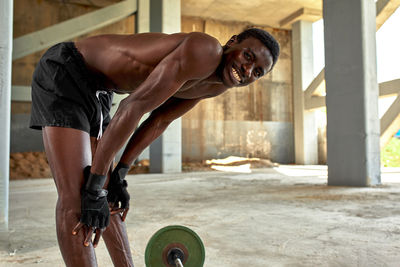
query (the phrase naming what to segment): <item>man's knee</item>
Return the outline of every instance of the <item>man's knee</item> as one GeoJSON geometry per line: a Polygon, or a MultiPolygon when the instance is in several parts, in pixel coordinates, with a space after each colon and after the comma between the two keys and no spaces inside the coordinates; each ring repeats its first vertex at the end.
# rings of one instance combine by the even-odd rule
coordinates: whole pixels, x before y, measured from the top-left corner
{"type": "Polygon", "coordinates": [[[78,196],[59,196],[57,203],[56,208],[57,213],[60,214],[71,215],[80,214],[81,210],[80,201],[80,195],[76,195],[78,196]]]}

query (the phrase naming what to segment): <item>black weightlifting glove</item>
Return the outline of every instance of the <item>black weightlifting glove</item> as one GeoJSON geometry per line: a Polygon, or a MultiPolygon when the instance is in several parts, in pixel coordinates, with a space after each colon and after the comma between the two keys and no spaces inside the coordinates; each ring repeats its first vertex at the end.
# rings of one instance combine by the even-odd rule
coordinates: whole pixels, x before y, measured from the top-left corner
{"type": "Polygon", "coordinates": [[[109,220],[110,214],[107,199],[107,190],[102,189],[106,179],[106,175],[99,175],[90,173],[90,166],[85,168],[85,183],[81,195],[81,216],[80,221],[90,227],[94,227],[102,229],[109,225],[109,220]]]}
{"type": "Polygon", "coordinates": [[[129,165],[119,162],[113,171],[111,175],[110,181],[108,185],[108,201],[114,205],[114,208],[129,209],[129,204],[130,196],[126,189],[128,185],[126,180],[124,179],[129,170],[129,165]],[[120,202],[120,207],[119,205],[120,202]]]}

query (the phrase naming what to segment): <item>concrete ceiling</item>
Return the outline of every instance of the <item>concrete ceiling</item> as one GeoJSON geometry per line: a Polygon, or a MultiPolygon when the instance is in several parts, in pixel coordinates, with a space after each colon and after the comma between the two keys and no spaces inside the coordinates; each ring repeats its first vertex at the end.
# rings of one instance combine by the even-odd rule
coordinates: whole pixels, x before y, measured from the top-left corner
{"type": "Polygon", "coordinates": [[[282,28],[291,29],[290,24],[300,18],[315,21],[322,18],[322,0],[182,0],[182,14],[185,16],[190,16],[220,20],[231,21],[249,22],[255,25],[261,25],[270,26],[276,28],[282,28]]]}

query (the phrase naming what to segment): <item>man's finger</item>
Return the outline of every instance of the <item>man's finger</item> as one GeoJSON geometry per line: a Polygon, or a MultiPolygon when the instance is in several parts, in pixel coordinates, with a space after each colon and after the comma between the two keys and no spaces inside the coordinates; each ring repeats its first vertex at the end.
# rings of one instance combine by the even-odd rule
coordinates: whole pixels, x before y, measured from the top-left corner
{"type": "Polygon", "coordinates": [[[129,208],[126,208],[123,213],[122,217],[122,221],[125,221],[127,214],[129,210],[129,208]]]}
{"type": "Polygon", "coordinates": [[[98,244],[100,238],[103,232],[103,230],[99,228],[97,228],[95,232],[96,232],[93,242],[93,247],[96,248],[98,244]]]}
{"type": "Polygon", "coordinates": [[[84,246],[88,247],[90,244],[93,232],[93,227],[88,227],[89,231],[87,234],[87,235],[84,241],[84,246]]]}
{"type": "Polygon", "coordinates": [[[79,230],[85,225],[81,222],[79,222],[74,228],[72,231],[72,234],[75,235],[79,232],[79,230]]]}

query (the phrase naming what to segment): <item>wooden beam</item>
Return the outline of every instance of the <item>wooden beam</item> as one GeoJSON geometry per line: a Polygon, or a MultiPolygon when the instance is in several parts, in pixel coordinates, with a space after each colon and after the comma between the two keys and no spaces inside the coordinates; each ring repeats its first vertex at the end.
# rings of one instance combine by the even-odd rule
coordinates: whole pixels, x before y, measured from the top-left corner
{"type": "Polygon", "coordinates": [[[380,127],[381,133],[380,142],[381,148],[385,146],[390,140],[393,136],[400,128],[400,95],[397,96],[397,97],[390,107],[385,113],[381,119],[380,122],[380,127]]]}
{"type": "Polygon", "coordinates": [[[325,96],[312,96],[309,98],[305,99],[305,110],[309,110],[314,109],[321,108],[327,105],[326,104],[325,96]]]}
{"type": "Polygon", "coordinates": [[[393,80],[385,82],[379,84],[379,95],[380,97],[391,96],[396,95],[400,93],[400,79],[395,79],[397,80],[393,80]]]}
{"type": "Polygon", "coordinates": [[[297,21],[302,20],[314,22],[322,18],[322,11],[317,9],[307,8],[300,8],[300,9],[294,12],[279,22],[280,26],[283,27],[290,25],[297,21]]]}
{"type": "MultiPolygon", "coordinates": [[[[311,109],[321,108],[325,106],[325,97],[323,96],[312,96],[312,85],[314,82],[317,83],[316,81],[317,79],[321,79],[321,77],[317,78],[322,72],[314,79],[314,81],[310,85],[305,92],[305,108],[306,110],[311,109]],[[308,96],[307,94],[306,96],[307,92],[308,90],[308,96]]],[[[393,80],[385,82],[379,84],[379,96],[382,97],[387,97],[399,94],[400,92],[400,79],[395,79],[397,80],[393,80]]],[[[318,86],[317,84],[316,89],[318,86]]]]}
{"type": "Polygon", "coordinates": [[[69,1],[61,0],[48,0],[46,1],[56,2],[64,4],[72,4],[85,6],[98,7],[104,7],[117,3],[122,1],[120,0],[67,0],[69,1]]]}
{"type": "Polygon", "coordinates": [[[134,13],[137,9],[136,0],[125,0],[125,1],[118,3],[84,15],[68,20],[35,32],[14,39],[13,50],[13,60],[21,58],[32,53],[40,51],[62,41],[66,41],[94,30],[116,22],[134,13]]]}
{"type": "Polygon", "coordinates": [[[376,30],[378,30],[384,23],[396,10],[400,5],[400,0],[378,0],[376,3],[376,30]]]}
{"type": "Polygon", "coordinates": [[[304,95],[305,101],[309,98],[310,98],[317,88],[321,85],[325,78],[325,71],[323,68],[321,71],[314,79],[310,84],[306,90],[304,91],[304,95]]]}
{"type": "MultiPolygon", "coordinates": [[[[379,84],[379,96],[383,97],[387,96],[398,95],[396,99],[380,120],[381,128],[380,146],[384,147],[397,132],[400,128],[400,79],[395,80],[389,81],[379,84]]],[[[305,91],[304,94],[304,108],[307,110],[324,107],[326,104],[324,96],[311,96],[324,80],[324,68],[311,83],[305,91]]],[[[376,3],[376,30],[378,30],[384,23],[396,10],[400,5],[400,0],[378,0],[376,3]]],[[[305,11],[299,10],[294,13],[280,22],[281,27],[289,23],[292,23],[302,16],[305,11]]]]}
{"type": "MultiPolygon", "coordinates": [[[[378,0],[376,3],[376,12],[377,30],[394,12],[400,5],[400,0],[378,0]]],[[[387,96],[391,95],[396,94],[400,91],[400,79],[379,84],[380,92],[380,96],[387,96]]],[[[305,103],[307,103],[308,99],[312,97],[312,95],[315,91],[318,88],[325,78],[324,71],[324,67],[321,71],[314,79],[305,91],[304,94],[305,99],[305,103]]],[[[290,20],[295,20],[305,12],[304,8],[300,9],[281,21],[281,27],[283,22],[283,24],[294,23],[290,20]]],[[[313,100],[313,103],[322,103],[321,101],[317,101],[313,100]]],[[[314,14],[317,14],[317,11],[314,11],[314,14]]]]}

